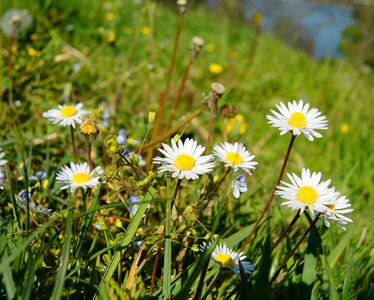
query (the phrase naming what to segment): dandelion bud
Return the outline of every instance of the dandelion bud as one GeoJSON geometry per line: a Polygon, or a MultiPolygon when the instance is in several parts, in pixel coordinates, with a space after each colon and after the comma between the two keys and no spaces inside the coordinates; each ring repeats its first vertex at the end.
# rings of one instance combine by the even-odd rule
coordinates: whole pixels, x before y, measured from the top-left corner
{"type": "Polygon", "coordinates": [[[90,116],[88,116],[82,123],[80,126],[80,132],[85,139],[89,141],[90,141],[96,137],[98,135],[99,131],[97,127],[97,125],[93,118],[90,116]]]}

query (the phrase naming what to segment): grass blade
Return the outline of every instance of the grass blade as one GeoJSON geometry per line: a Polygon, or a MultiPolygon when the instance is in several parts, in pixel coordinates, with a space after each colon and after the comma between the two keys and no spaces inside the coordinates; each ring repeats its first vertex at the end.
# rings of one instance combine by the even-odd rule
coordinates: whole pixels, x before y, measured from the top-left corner
{"type": "MultiPolygon", "coordinates": [[[[156,191],[156,187],[162,175],[159,174],[153,181],[147,192],[146,196],[145,196],[129,226],[126,234],[120,245],[120,249],[122,249],[129,245],[140,223],[147,208],[148,204],[153,198],[156,191]]],[[[113,256],[111,261],[106,270],[94,297],[95,300],[98,296],[98,292],[105,280],[111,278],[117,267],[120,261],[121,254],[121,250],[117,250],[113,256]]]]}
{"type": "MultiPolygon", "coordinates": [[[[56,278],[56,282],[54,286],[52,294],[51,299],[60,299],[62,295],[65,279],[65,277],[69,260],[70,247],[72,235],[72,223],[73,225],[72,209],[68,207],[68,213],[66,226],[66,230],[63,249],[62,250],[61,261],[61,265],[56,278]]],[[[71,202],[71,197],[70,199],[70,204],[71,202]]]]}

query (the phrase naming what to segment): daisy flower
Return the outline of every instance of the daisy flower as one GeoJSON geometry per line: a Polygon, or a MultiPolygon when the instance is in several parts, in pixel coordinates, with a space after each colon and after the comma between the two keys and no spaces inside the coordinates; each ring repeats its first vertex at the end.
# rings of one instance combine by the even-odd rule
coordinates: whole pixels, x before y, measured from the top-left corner
{"type": "Polygon", "coordinates": [[[157,164],[164,164],[158,168],[159,172],[172,172],[172,177],[181,179],[186,178],[187,180],[192,179],[197,179],[201,175],[212,171],[214,166],[213,159],[213,155],[201,156],[205,149],[205,148],[192,139],[187,138],[184,143],[180,140],[178,140],[178,144],[171,138],[171,147],[163,143],[163,149],[157,149],[166,157],[157,157],[153,158],[153,162],[157,164]]]}
{"type": "Polygon", "coordinates": [[[6,165],[8,161],[9,160],[4,159],[5,155],[5,151],[4,153],[0,147],[0,166],[6,165]]]}
{"type": "Polygon", "coordinates": [[[314,141],[314,137],[321,138],[322,136],[321,134],[315,131],[316,129],[323,130],[327,129],[327,123],[326,116],[322,116],[320,112],[315,108],[309,109],[309,103],[304,104],[302,99],[298,103],[294,100],[293,102],[288,102],[288,107],[282,102],[275,106],[278,108],[279,112],[272,110],[273,115],[266,115],[266,117],[269,121],[268,123],[272,125],[272,127],[276,127],[280,130],[282,135],[290,131],[296,136],[297,135],[304,134],[310,141],[314,141]]]}
{"type": "Polygon", "coordinates": [[[63,166],[61,171],[57,174],[56,179],[59,183],[63,184],[61,190],[69,188],[72,193],[78,188],[82,188],[85,190],[88,188],[96,188],[99,183],[99,179],[103,172],[101,167],[97,167],[90,172],[89,167],[87,163],[77,164],[71,162],[70,167],[66,166],[63,166]]]}
{"type": "Polygon", "coordinates": [[[247,185],[245,181],[245,179],[246,179],[244,174],[242,174],[232,181],[232,184],[233,196],[238,199],[239,198],[241,193],[243,193],[247,191],[247,185]]]}
{"type": "Polygon", "coordinates": [[[214,155],[222,162],[224,163],[226,167],[231,167],[236,173],[240,169],[250,174],[251,174],[251,169],[253,170],[257,167],[255,167],[258,163],[252,161],[255,156],[250,153],[241,143],[235,142],[235,144],[231,144],[227,142],[223,142],[220,147],[219,145],[214,146],[213,151],[214,155]]]}
{"type": "Polygon", "coordinates": [[[328,208],[327,212],[320,215],[320,218],[324,220],[325,225],[330,228],[330,224],[329,221],[335,221],[341,226],[343,230],[347,229],[343,226],[350,222],[354,222],[351,219],[343,215],[349,213],[353,211],[354,210],[350,208],[351,206],[349,199],[346,198],[346,196],[341,196],[335,200],[330,204],[326,205],[328,208]]]}
{"type": "Polygon", "coordinates": [[[313,215],[320,213],[326,213],[328,210],[328,205],[332,204],[339,195],[339,192],[335,192],[335,188],[329,188],[331,181],[330,179],[326,181],[320,181],[321,177],[321,173],[314,172],[311,174],[310,170],[303,168],[301,178],[294,174],[287,173],[288,178],[290,179],[291,183],[280,181],[285,186],[279,186],[275,193],[287,201],[283,202],[282,205],[286,205],[294,210],[300,210],[300,215],[307,207],[313,215]]]}
{"type": "Polygon", "coordinates": [[[48,119],[54,123],[52,124],[59,124],[62,126],[71,126],[75,128],[77,124],[81,124],[82,122],[82,116],[88,112],[82,109],[83,105],[82,103],[79,103],[75,105],[58,105],[58,109],[52,109],[48,111],[43,113],[43,117],[48,119]]]}
{"type": "MultiPolygon", "coordinates": [[[[239,261],[241,262],[244,272],[251,275],[254,270],[254,266],[249,262],[245,261],[246,257],[243,252],[237,253],[231,249],[226,246],[226,244],[218,244],[213,250],[212,255],[211,253],[211,258],[221,265],[222,267],[230,269],[234,274],[240,274],[240,270],[239,261]]],[[[209,248],[212,244],[212,242],[208,243],[208,244],[204,242],[200,247],[201,251],[204,251],[209,248]]]]}

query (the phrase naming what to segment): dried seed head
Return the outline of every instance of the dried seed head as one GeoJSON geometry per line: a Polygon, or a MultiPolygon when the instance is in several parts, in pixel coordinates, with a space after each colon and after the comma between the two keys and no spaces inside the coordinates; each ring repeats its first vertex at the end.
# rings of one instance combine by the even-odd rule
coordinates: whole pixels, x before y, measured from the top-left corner
{"type": "Polygon", "coordinates": [[[26,11],[28,10],[11,9],[6,12],[3,16],[1,20],[1,26],[4,33],[5,34],[10,37],[15,38],[20,38],[24,32],[26,32],[32,25],[32,18],[28,12],[26,11]]]}
{"type": "Polygon", "coordinates": [[[92,116],[87,116],[80,126],[80,132],[82,135],[87,141],[91,141],[93,139],[98,135],[99,131],[99,130],[95,121],[92,116]]]}
{"type": "Polygon", "coordinates": [[[204,45],[204,41],[201,37],[197,36],[195,36],[192,38],[192,42],[194,47],[198,47],[200,48],[204,45]]]}
{"type": "Polygon", "coordinates": [[[215,82],[213,83],[212,83],[211,87],[214,93],[218,94],[216,95],[221,95],[225,92],[225,88],[222,84],[215,82]]]}

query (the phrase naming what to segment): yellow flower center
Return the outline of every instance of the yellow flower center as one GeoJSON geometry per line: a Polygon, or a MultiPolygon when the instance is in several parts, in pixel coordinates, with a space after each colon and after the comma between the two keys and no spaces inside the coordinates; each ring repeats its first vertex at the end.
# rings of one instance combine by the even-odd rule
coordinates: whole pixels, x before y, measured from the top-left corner
{"type": "Polygon", "coordinates": [[[74,174],[72,179],[74,183],[75,183],[79,184],[84,183],[88,181],[90,177],[89,174],[85,173],[81,172],[83,173],[78,173],[74,174]]]}
{"type": "Polygon", "coordinates": [[[331,210],[334,212],[335,210],[335,205],[333,204],[327,204],[326,206],[331,210]]]}
{"type": "Polygon", "coordinates": [[[313,187],[309,186],[304,186],[300,188],[297,194],[297,199],[301,202],[307,205],[311,205],[312,204],[317,200],[318,194],[316,190],[313,187]]]}
{"type": "Polygon", "coordinates": [[[238,165],[242,164],[243,160],[242,156],[239,154],[235,152],[228,152],[226,156],[226,161],[233,165],[238,165]]]}
{"type": "Polygon", "coordinates": [[[292,114],[288,121],[288,123],[291,127],[296,128],[304,128],[306,124],[306,119],[304,114],[300,112],[296,112],[292,114]]]}
{"type": "Polygon", "coordinates": [[[235,261],[233,260],[229,254],[217,254],[215,257],[216,260],[225,266],[232,268],[234,268],[236,265],[235,261]]]}
{"type": "Polygon", "coordinates": [[[74,116],[77,112],[76,108],[73,106],[66,106],[64,107],[60,110],[60,112],[62,117],[69,117],[74,116]]]}
{"type": "Polygon", "coordinates": [[[191,170],[195,165],[195,160],[191,155],[185,154],[181,154],[177,156],[174,163],[176,167],[180,170],[191,170]]]}

